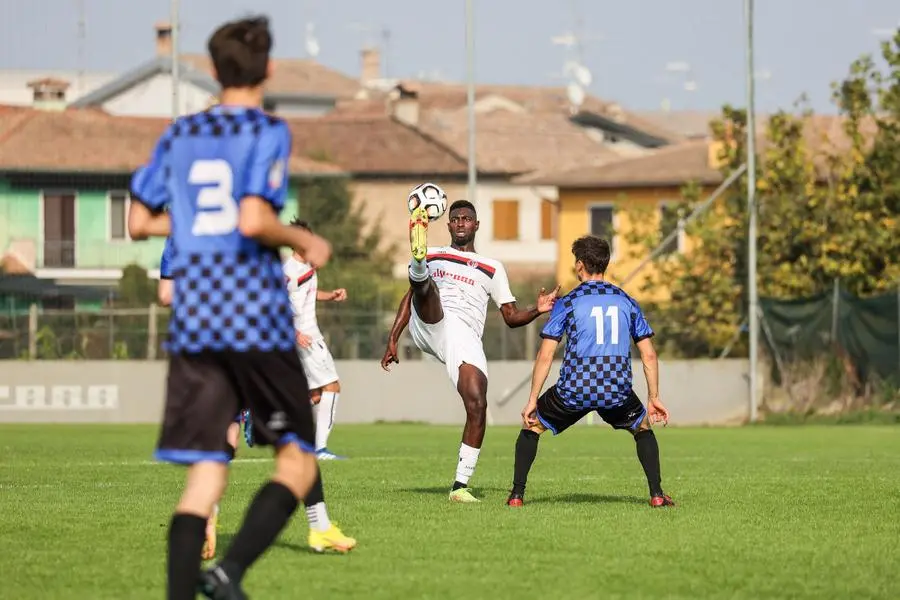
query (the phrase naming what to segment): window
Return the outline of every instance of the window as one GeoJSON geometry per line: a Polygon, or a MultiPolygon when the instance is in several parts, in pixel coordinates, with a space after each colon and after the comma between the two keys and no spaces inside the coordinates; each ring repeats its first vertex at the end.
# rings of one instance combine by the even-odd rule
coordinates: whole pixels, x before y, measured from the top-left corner
{"type": "Polygon", "coordinates": [[[556,238],[556,204],[549,200],[543,199],[541,203],[541,240],[551,240],[556,238]]]}
{"type": "Polygon", "coordinates": [[[493,203],[493,239],[500,241],[514,241],[519,239],[519,204],[518,200],[495,200],[493,203]]]}
{"type": "Polygon", "coordinates": [[[660,242],[664,241],[674,230],[677,234],[661,251],[661,255],[670,255],[681,251],[682,245],[683,231],[682,212],[677,203],[664,203],[660,205],[660,242]]]}
{"type": "Polygon", "coordinates": [[[129,200],[129,196],[127,192],[119,191],[111,191],[108,196],[109,200],[109,236],[110,240],[128,240],[127,225],[127,220],[129,200]]]}
{"type": "Polygon", "coordinates": [[[593,206],[589,208],[590,220],[590,234],[603,238],[609,243],[611,252],[614,253],[615,249],[615,244],[613,224],[614,216],[614,209],[612,205],[602,206],[593,206]]]}

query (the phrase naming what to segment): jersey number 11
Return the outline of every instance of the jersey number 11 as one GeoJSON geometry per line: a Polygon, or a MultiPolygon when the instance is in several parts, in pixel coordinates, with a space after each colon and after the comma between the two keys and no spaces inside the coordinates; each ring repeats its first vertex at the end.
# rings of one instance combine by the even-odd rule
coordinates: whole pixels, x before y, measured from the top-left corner
{"type": "Polygon", "coordinates": [[[614,305],[606,307],[604,312],[604,306],[596,306],[591,309],[591,316],[595,319],[596,337],[596,344],[601,345],[608,343],[616,346],[619,342],[619,314],[618,307],[614,305]],[[605,317],[610,319],[610,339],[607,343],[606,336],[606,326],[605,317]]]}

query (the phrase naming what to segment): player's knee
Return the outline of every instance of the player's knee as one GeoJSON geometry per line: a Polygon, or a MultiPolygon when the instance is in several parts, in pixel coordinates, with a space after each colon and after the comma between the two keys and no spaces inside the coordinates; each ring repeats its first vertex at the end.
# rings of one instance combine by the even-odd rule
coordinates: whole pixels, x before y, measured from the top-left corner
{"type": "Polygon", "coordinates": [[[645,414],[638,426],[635,430],[635,434],[642,432],[652,431],[652,427],[650,423],[649,416],[645,414]]]}
{"type": "Polygon", "coordinates": [[[321,398],[321,390],[313,390],[315,391],[311,391],[309,396],[310,400],[313,405],[317,405],[320,402],[321,398]]]}
{"type": "Polygon", "coordinates": [[[336,381],[325,385],[322,391],[327,392],[335,393],[339,393],[341,390],[340,381],[336,381]]]}
{"type": "Polygon", "coordinates": [[[227,466],[221,463],[207,462],[202,462],[193,465],[188,469],[187,480],[182,496],[178,504],[177,511],[181,513],[193,514],[204,517],[210,517],[214,506],[221,498],[227,485],[227,466]]]}

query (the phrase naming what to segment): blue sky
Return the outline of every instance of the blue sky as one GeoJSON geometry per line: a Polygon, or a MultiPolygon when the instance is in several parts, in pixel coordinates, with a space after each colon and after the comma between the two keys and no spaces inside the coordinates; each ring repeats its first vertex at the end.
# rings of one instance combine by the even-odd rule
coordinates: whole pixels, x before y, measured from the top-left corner
{"type": "MultiPolygon", "coordinates": [[[[480,82],[535,84],[564,84],[561,74],[568,50],[550,40],[575,28],[575,14],[583,19],[584,62],[593,74],[590,92],[634,109],[656,109],[667,97],[673,108],[716,109],[726,102],[744,104],[743,0],[558,0],[475,0],[477,57],[476,76],[480,82]],[[688,63],[697,90],[684,91],[685,74],[666,70],[667,63],[688,63]]],[[[367,37],[378,41],[379,36],[361,30],[389,28],[388,75],[413,77],[435,72],[452,81],[465,77],[465,0],[182,0],[182,50],[202,51],[207,37],[219,22],[252,11],[265,12],[274,20],[277,56],[304,56],[306,22],[314,22],[322,63],[356,76],[359,71],[359,52],[367,37]]],[[[757,101],[760,111],[788,107],[804,92],[818,111],[831,111],[829,84],[844,75],[850,62],[863,52],[876,52],[880,37],[872,30],[896,28],[900,22],[900,3],[896,0],[756,0],[756,69],[770,74],[759,81],[757,101]]],[[[124,70],[153,55],[153,23],[168,18],[170,0],[0,0],[0,68],[124,70]],[[87,33],[81,51],[78,36],[78,5],[84,6],[87,33]]]]}

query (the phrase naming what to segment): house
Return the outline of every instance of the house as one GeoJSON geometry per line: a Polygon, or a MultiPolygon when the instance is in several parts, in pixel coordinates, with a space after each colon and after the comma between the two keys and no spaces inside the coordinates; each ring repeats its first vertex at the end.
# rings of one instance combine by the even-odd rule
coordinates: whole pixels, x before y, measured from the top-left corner
{"type": "Polygon", "coordinates": [[[41,104],[46,96],[47,87],[40,87],[38,83],[47,80],[57,83],[57,88],[62,87],[63,99],[68,103],[76,100],[116,78],[117,74],[110,72],[84,72],[61,70],[27,70],[19,69],[9,70],[0,70],[0,105],[28,107],[41,104]]]}
{"type": "MultiPolygon", "coordinates": [[[[172,29],[169,23],[160,23],[155,26],[155,54],[152,58],[69,103],[72,108],[98,108],[115,115],[153,117],[171,117],[173,110],[173,66],[171,35],[172,29]]],[[[266,86],[265,109],[284,115],[319,115],[329,112],[340,99],[352,97],[360,87],[356,80],[309,60],[285,59],[274,58],[273,62],[273,76],[266,86]]],[[[198,112],[215,103],[220,89],[214,78],[210,62],[206,56],[187,54],[179,57],[178,114],[198,112]]]]}
{"type": "MultiPolygon", "coordinates": [[[[15,267],[11,270],[32,272],[39,278],[62,282],[107,286],[116,284],[125,265],[135,263],[149,269],[151,276],[157,277],[162,240],[132,243],[127,232],[130,178],[134,170],[146,161],[158,137],[168,124],[168,119],[113,116],[94,109],[76,109],[53,111],[16,107],[0,107],[0,248],[5,263],[15,267]]],[[[293,177],[340,176],[340,168],[296,155],[288,166],[293,177]]],[[[289,193],[293,199],[283,216],[288,219],[296,210],[296,192],[289,193]]]]}

